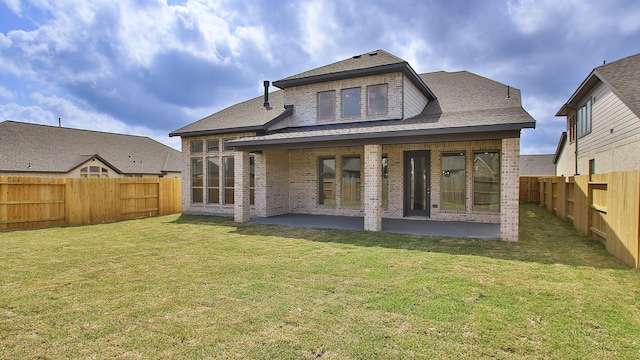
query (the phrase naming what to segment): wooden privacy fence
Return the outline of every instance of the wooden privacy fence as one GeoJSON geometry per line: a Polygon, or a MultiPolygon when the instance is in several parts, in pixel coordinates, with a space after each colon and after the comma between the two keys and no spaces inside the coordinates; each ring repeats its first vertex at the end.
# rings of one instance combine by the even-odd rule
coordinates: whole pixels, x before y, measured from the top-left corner
{"type": "Polygon", "coordinates": [[[608,251],[626,264],[640,270],[640,171],[631,171],[570,177],[566,179],[562,177],[543,177],[539,179],[540,204],[563,220],[568,221],[581,233],[603,243],[608,251]]]}
{"type": "Polygon", "coordinates": [[[135,178],[115,178],[103,179],[81,178],[40,178],[18,177],[0,177],[0,229],[20,229],[68,224],[79,225],[178,213],[181,209],[181,179],[135,178]]]}
{"type": "Polygon", "coordinates": [[[538,180],[538,176],[520,176],[519,197],[519,203],[525,203],[529,202],[538,203],[540,202],[540,195],[539,191],[540,189],[538,180]]]}

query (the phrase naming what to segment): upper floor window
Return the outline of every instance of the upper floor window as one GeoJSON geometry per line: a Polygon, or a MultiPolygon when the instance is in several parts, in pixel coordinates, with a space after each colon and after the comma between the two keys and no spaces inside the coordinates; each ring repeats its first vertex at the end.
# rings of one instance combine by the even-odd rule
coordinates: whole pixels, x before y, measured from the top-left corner
{"type": "Polygon", "coordinates": [[[320,92],[317,94],[318,98],[317,97],[318,109],[318,120],[331,120],[335,119],[335,91],[326,91],[324,92],[320,92]]]}
{"type": "Polygon", "coordinates": [[[572,116],[568,118],[568,135],[570,143],[574,143],[576,136],[576,119],[575,115],[572,115],[572,116]]]}
{"type": "Polygon", "coordinates": [[[367,87],[367,115],[383,115],[387,113],[387,84],[383,84],[379,85],[375,85],[367,87]]]}
{"type": "Polygon", "coordinates": [[[342,117],[355,117],[361,115],[361,88],[351,88],[342,90],[342,117]]]}
{"type": "Polygon", "coordinates": [[[577,136],[580,137],[590,132],[591,130],[591,99],[588,99],[584,105],[577,110],[576,114],[577,132],[577,136]]]}
{"type": "Polygon", "coordinates": [[[203,151],[203,141],[201,140],[194,140],[190,142],[190,152],[193,153],[202,153],[203,151]]]}

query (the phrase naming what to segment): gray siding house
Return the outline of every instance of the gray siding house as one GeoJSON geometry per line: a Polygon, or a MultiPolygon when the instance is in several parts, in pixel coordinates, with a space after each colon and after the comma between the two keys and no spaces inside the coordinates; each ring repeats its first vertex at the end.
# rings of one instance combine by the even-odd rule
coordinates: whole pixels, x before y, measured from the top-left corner
{"type": "Polygon", "coordinates": [[[520,130],[535,127],[535,120],[523,109],[519,90],[466,71],[417,74],[407,62],[383,50],[376,50],[272,82],[280,90],[269,92],[269,82],[265,82],[265,95],[236,104],[174,131],[169,135],[182,137],[183,163],[183,211],[187,213],[232,214],[237,222],[248,222],[251,216],[265,217],[291,213],[363,217],[365,230],[378,231],[382,229],[382,218],[406,218],[499,223],[503,241],[518,241],[518,211],[520,130]]]}
{"type": "Polygon", "coordinates": [[[567,131],[561,135],[554,159],[556,167],[556,175],[566,176],[591,174],[640,169],[640,106],[640,54],[636,54],[594,69],[555,115],[566,117],[567,131]]]}

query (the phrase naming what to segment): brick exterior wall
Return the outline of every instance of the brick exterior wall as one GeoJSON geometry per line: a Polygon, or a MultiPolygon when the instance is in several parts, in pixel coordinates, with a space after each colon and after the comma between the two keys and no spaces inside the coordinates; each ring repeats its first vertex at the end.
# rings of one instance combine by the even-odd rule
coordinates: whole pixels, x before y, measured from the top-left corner
{"type": "Polygon", "coordinates": [[[256,196],[255,207],[255,216],[266,217],[289,213],[289,156],[287,150],[271,150],[255,155],[255,192],[256,196]]]}
{"type": "Polygon", "coordinates": [[[270,129],[271,130],[287,127],[307,126],[337,122],[349,122],[390,119],[403,119],[403,73],[393,73],[352,79],[348,79],[294,87],[285,89],[284,100],[285,104],[294,106],[293,114],[288,120],[280,122],[270,129]],[[381,115],[367,115],[367,86],[387,84],[388,97],[387,101],[388,113],[381,115]],[[360,117],[341,118],[341,89],[361,88],[361,113],[360,117]],[[335,91],[335,120],[318,120],[317,107],[317,94],[324,91],[335,91]]]}
{"type": "MultiPolygon", "coordinates": [[[[207,185],[208,181],[207,166],[207,158],[212,157],[218,157],[221,168],[223,166],[222,161],[223,157],[234,157],[234,150],[224,150],[224,140],[234,139],[240,137],[255,136],[254,132],[245,132],[243,133],[228,134],[215,136],[185,137],[182,138],[182,208],[184,213],[195,214],[230,215],[234,215],[234,208],[233,204],[225,204],[219,203],[211,204],[207,202],[207,185]],[[204,165],[203,170],[204,198],[202,203],[191,203],[191,158],[198,158],[202,159],[204,165]],[[197,140],[203,140],[203,153],[191,154],[190,149],[190,142],[197,140]],[[217,140],[219,143],[219,151],[207,152],[207,140],[217,140]]],[[[224,182],[224,178],[219,179],[221,186],[224,182]]],[[[223,177],[223,171],[219,172],[223,177]]]]}
{"type": "Polygon", "coordinates": [[[244,223],[250,221],[250,192],[249,188],[250,182],[250,153],[243,151],[234,151],[234,222],[244,223]]]}
{"type": "Polygon", "coordinates": [[[500,216],[500,231],[502,240],[515,242],[519,240],[519,160],[520,138],[509,138],[502,140],[502,148],[501,157],[502,161],[501,174],[500,216]]]}
{"type": "Polygon", "coordinates": [[[364,229],[370,231],[382,231],[381,213],[382,207],[382,145],[364,145],[364,174],[363,178],[364,184],[364,195],[363,199],[364,213],[364,229]]]}
{"type": "MultiPolygon", "coordinates": [[[[251,215],[264,217],[290,213],[366,217],[366,230],[379,230],[378,218],[375,214],[379,202],[381,218],[404,218],[404,153],[408,151],[429,150],[431,158],[431,212],[430,219],[448,221],[465,221],[501,224],[501,239],[508,241],[518,241],[519,138],[497,140],[391,145],[369,145],[365,146],[291,150],[268,150],[253,155],[255,160],[255,206],[243,207],[238,214],[234,205],[206,204],[191,204],[190,188],[190,159],[194,156],[203,158],[205,162],[204,175],[207,184],[206,154],[189,154],[189,137],[183,140],[183,211],[187,213],[226,214],[244,221],[247,217],[247,208],[251,215]],[[501,180],[500,211],[477,211],[473,209],[473,184],[474,152],[499,151],[501,155],[501,180]],[[442,155],[446,152],[464,152],[466,165],[466,210],[443,210],[440,205],[441,201],[440,195],[442,175],[442,155]],[[361,205],[355,207],[342,205],[342,156],[359,156],[361,160],[361,205]],[[320,157],[335,157],[336,163],[335,194],[335,205],[318,205],[318,162],[320,157]],[[382,208],[382,201],[376,201],[378,181],[368,181],[372,174],[376,173],[376,180],[381,177],[381,164],[371,160],[375,154],[385,155],[388,160],[388,208],[382,208]]],[[[220,151],[219,156],[234,156],[234,152],[220,151]]],[[[240,181],[237,173],[234,181],[240,181]]],[[[242,170],[243,177],[248,168],[242,170]]],[[[236,165],[236,173],[240,168],[236,165]]]]}

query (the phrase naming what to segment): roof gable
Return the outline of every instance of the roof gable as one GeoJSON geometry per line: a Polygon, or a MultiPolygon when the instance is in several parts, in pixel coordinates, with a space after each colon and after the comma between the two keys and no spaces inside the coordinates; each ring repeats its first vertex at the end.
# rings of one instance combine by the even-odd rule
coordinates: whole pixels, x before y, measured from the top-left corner
{"type": "Polygon", "coordinates": [[[97,157],[120,174],[150,174],[159,175],[165,172],[174,172],[181,171],[181,153],[176,150],[147,137],[92,131],[10,121],[0,122],[0,171],[23,172],[43,172],[66,173],[93,157],[97,157]]]}
{"type": "Polygon", "coordinates": [[[313,69],[279,80],[273,82],[274,86],[283,89],[290,87],[345,79],[394,72],[402,72],[410,80],[431,100],[436,99],[433,93],[406,61],[383,50],[376,50],[323,66],[313,69]]]}
{"type": "MultiPolygon", "coordinates": [[[[481,76],[466,71],[452,72],[440,72],[414,75],[434,96],[418,116],[402,119],[389,119],[373,121],[344,122],[292,127],[284,127],[270,129],[270,125],[291,116],[293,109],[284,105],[284,89],[269,94],[273,108],[268,109],[263,106],[263,97],[257,97],[229,107],[175,131],[169,135],[185,137],[256,131],[256,136],[247,136],[230,142],[235,146],[249,146],[260,143],[268,144],[319,143],[335,139],[339,140],[395,138],[406,138],[414,135],[425,136],[439,136],[443,134],[463,134],[485,132],[519,132],[522,128],[535,128],[535,121],[522,107],[520,90],[481,76]]],[[[310,78],[343,72],[349,72],[362,68],[355,65],[360,61],[356,57],[315,69],[281,80],[280,85],[284,87],[291,85],[282,81],[306,81],[310,78]]],[[[364,70],[377,63],[383,66],[400,64],[404,67],[405,61],[378,49],[378,55],[364,55],[381,60],[364,59],[364,70]]]]}
{"type": "Polygon", "coordinates": [[[636,54],[595,68],[592,71],[568,100],[557,112],[555,116],[567,116],[573,109],[577,108],[586,95],[600,83],[604,83],[640,118],[640,54],[636,54]]]}

